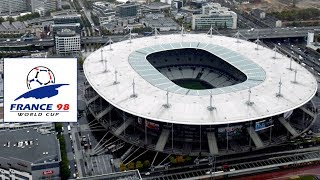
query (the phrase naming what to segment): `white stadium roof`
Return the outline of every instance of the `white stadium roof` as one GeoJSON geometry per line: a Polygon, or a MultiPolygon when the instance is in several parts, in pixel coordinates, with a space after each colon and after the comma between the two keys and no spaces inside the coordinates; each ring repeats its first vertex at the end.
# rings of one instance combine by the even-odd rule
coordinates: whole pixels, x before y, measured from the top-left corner
{"type": "Polygon", "coordinates": [[[112,50],[107,47],[103,47],[103,58],[107,60],[107,65],[109,72],[105,72],[104,63],[101,59],[101,48],[88,56],[84,64],[84,71],[88,81],[96,92],[107,101],[117,108],[134,115],[157,121],[180,124],[201,125],[236,123],[259,119],[283,113],[297,108],[308,102],[315,95],[317,88],[317,84],[313,75],[293,60],[292,67],[297,70],[297,83],[291,83],[294,79],[294,71],[289,70],[290,59],[278,53],[273,59],[275,52],[259,45],[259,50],[255,50],[257,44],[242,40],[238,44],[236,39],[222,36],[216,36],[210,37],[204,34],[188,34],[184,36],[174,34],[155,37],[145,37],[132,40],[131,44],[128,40],[112,44],[112,50]],[[208,108],[210,101],[210,90],[193,90],[187,93],[185,89],[174,84],[154,68],[145,58],[149,54],[159,51],[182,48],[196,48],[208,51],[223,59],[243,72],[248,78],[245,82],[227,87],[213,89],[213,106],[217,108],[209,112],[208,108]],[[166,90],[169,90],[169,109],[163,106],[166,102],[166,90]],[[247,105],[249,87],[251,91],[251,101],[255,103],[251,106],[247,105]],[[131,97],[133,78],[135,83],[136,98],[131,97]],[[279,87],[280,78],[282,83],[281,90],[283,97],[276,97],[279,87]],[[118,84],[114,84],[115,78],[115,69],[117,73],[118,84]],[[162,78],[161,82],[154,80],[162,78]]]}

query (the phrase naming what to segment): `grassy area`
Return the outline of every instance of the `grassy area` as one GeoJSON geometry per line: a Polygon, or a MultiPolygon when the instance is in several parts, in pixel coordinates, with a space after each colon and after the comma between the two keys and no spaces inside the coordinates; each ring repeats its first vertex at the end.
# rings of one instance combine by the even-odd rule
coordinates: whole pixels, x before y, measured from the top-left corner
{"type": "Polygon", "coordinates": [[[178,80],[174,80],[174,83],[180,86],[185,88],[190,89],[198,90],[211,88],[212,87],[208,87],[210,86],[200,81],[196,80],[192,80],[186,79],[188,80],[182,79],[178,80]]]}

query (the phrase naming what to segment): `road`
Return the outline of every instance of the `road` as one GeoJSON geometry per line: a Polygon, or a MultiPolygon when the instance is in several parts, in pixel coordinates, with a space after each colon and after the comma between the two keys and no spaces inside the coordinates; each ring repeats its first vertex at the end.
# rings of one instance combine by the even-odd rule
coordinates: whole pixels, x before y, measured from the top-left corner
{"type": "MultiPolygon", "coordinates": [[[[82,8],[83,11],[85,15],[89,21],[91,25],[91,26],[95,24],[94,23],[91,17],[91,11],[87,9],[84,5],[83,0],[78,0],[79,3],[82,8]]],[[[94,32],[93,26],[92,29],[94,32]]]]}
{"type": "Polygon", "coordinates": [[[75,174],[76,173],[75,166],[75,160],[73,150],[74,145],[73,141],[74,139],[69,132],[68,133],[67,126],[70,124],[68,123],[63,123],[63,127],[64,129],[63,133],[65,141],[67,154],[68,159],[71,173],[70,173],[72,178],[74,173],[75,174]],[[72,139],[69,138],[71,137],[72,139]]]}
{"type": "MultiPolygon", "coordinates": [[[[316,29],[320,29],[319,25],[318,26],[310,27],[276,28],[255,29],[252,31],[249,29],[243,29],[239,30],[240,34],[247,39],[255,39],[259,37],[261,39],[279,38],[300,37],[306,37],[308,32],[316,29]]],[[[54,46],[54,39],[36,39],[32,41],[16,41],[16,39],[11,39],[9,42],[5,39],[0,39],[0,47],[16,46],[23,45],[47,46],[54,46]]],[[[124,35],[114,35],[110,36],[105,36],[81,37],[81,44],[90,43],[101,43],[103,44],[108,42],[110,37],[114,42],[116,42],[124,39],[124,35]]],[[[237,30],[223,30],[218,33],[227,36],[234,36],[237,32],[237,30]]],[[[168,34],[180,33],[178,32],[169,31],[167,32],[159,32],[163,35],[168,34]]],[[[207,31],[198,31],[196,32],[189,32],[192,33],[207,33],[207,31]]],[[[137,38],[144,36],[142,35],[138,35],[137,38]]]]}

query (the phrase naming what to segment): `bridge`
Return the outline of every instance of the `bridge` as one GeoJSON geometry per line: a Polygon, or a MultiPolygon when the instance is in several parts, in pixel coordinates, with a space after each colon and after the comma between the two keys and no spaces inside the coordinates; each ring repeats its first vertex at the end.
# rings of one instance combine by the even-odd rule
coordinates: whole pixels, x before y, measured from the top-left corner
{"type": "MultiPolygon", "coordinates": [[[[256,29],[252,30],[248,29],[234,30],[223,30],[218,32],[214,30],[213,34],[220,34],[226,36],[234,36],[238,31],[241,35],[240,38],[244,38],[250,40],[256,39],[258,38],[262,39],[283,38],[297,38],[306,37],[308,32],[312,32],[316,29],[320,29],[320,26],[313,26],[311,27],[301,27],[279,28],[274,28],[256,29]]],[[[35,39],[32,41],[6,41],[6,39],[0,39],[0,47],[10,47],[33,46],[38,46],[49,47],[54,46],[54,38],[50,39],[35,39]]],[[[81,45],[88,44],[104,44],[108,43],[110,37],[114,42],[124,39],[124,35],[112,35],[110,36],[103,36],[85,37],[81,37],[81,45]]],[[[166,34],[181,33],[177,31],[174,32],[170,31],[168,32],[159,32],[164,35],[166,34]]],[[[208,33],[205,31],[196,31],[191,33],[208,33]]],[[[137,35],[136,38],[143,37],[143,35],[137,35]]]]}

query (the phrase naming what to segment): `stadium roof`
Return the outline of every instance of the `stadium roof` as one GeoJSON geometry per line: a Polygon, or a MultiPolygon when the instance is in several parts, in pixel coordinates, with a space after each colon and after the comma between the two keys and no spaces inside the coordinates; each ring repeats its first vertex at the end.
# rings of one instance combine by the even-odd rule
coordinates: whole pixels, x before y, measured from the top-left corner
{"type": "Polygon", "coordinates": [[[257,44],[242,40],[238,44],[236,39],[222,36],[215,36],[211,38],[203,34],[188,34],[184,36],[176,35],[163,35],[156,38],[150,36],[132,40],[131,44],[128,40],[113,44],[111,51],[108,46],[103,48],[103,58],[108,60],[107,65],[109,72],[105,72],[104,63],[101,59],[101,53],[100,49],[89,55],[84,64],[84,71],[88,81],[97,93],[117,108],[134,115],[153,120],[171,123],[200,125],[236,123],[269,117],[289,111],[299,107],[308,102],[314,95],[317,89],[317,84],[313,75],[293,60],[292,67],[297,70],[297,83],[291,83],[294,79],[294,71],[288,69],[290,62],[289,58],[277,53],[276,58],[274,58],[275,51],[259,46],[259,50],[255,50],[257,44]],[[177,86],[155,69],[145,58],[150,53],[163,50],[183,48],[193,48],[197,47],[208,51],[228,62],[247,75],[248,80],[242,83],[227,87],[212,90],[213,96],[213,105],[217,108],[211,112],[207,108],[210,102],[209,90],[192,90],[192,93],[185,93],[182,87],[177,86]],[[145,71],[150,71],[167,83],[163,87],[142,71],[137,64],[145,66],[145,71]],[[255,103],[251,107],[246,104],[249,94],[247,89],[251,88],[251,101],[255,103]],[[132,98],[132,82],[134,78],[137,98],[132,98]],[[169,109],[163,106],[166,102],[166,88],[169,92],[169,109]],[[283,97],[275,97],[279,89],[280,78],[282,83],[281,90],[283,97]],[[115,69],[119,83],[114,85],[115,77],[115,69]],[[245,67],[250,66],[251,71],[245,67]],[[251,83],[250,77],[254,78],[251,83]]]}

